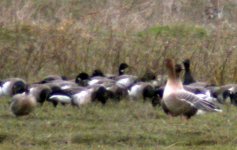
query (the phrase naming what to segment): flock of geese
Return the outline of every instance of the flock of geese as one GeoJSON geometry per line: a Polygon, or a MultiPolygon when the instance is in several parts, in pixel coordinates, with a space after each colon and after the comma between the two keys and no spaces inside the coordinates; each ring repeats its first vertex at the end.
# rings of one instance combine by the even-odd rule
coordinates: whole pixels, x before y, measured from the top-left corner
{"type": "Polygon", "coordinates": [[[69,104],[76,107],[81,107],[90,103],[99,102],[104,105],[108,100],[119,101],[123,99],[127,99],[135,101],[141,99],[150,101],[154,107],[161,106],[166,114],[173,116],[183,116],[188,119],[200,112],[222,112],[219,106],[226,103],[228,99],[232,105],[237,105],[237,84],[230,84],[218,86],[204,82],[199,82],[194,79],[190,67],[190,60],[188,59],[184,60],[182,65],[180,64],[176,64],[174,60],[170,59],[166,59],[164,63],[167,70],[167,76],[158,76],[149,72],[145,74],[141,78],[134,75],[129,75],[125,73],[130,66],[125,63],[121,63],[118,68],[118,75],[111,75],[105,74],[99,69],[93,71],[93,73],[89,75],[88,73],[84,72],[79,73],[76,78],[71,80],[61,76],[55,75],[51,75],[38,82],[29,84],[24,80],[20,78],[10,78],[0,81],[0,96],[10,97],[10,109],[15,116],[21,116],[30,114],[37,106],[42,105],[46,102],[52,103],[55,108],[59,104],[65,105],[69,104]],[[184,69],[183,82],[181,79],[181,74],[184,69]]]}

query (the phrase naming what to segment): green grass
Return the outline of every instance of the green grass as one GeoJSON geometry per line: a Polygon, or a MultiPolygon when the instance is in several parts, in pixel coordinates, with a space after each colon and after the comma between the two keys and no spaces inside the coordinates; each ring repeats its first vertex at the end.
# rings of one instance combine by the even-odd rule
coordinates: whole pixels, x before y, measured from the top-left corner
{"type": "Polygon", "coordinates": [[[125,101],[118,103],[108,103],[105,107],[98,104],[92,104],[79,109],[68,106],[64,107],[60,105],[56,110],[49,104],[37,108],[34,113],[24,117],[16,118],[10,113],[7,100],[2,98],[1,102],[0,117],[1,121],[0,128],[0,147],[3,149],[74,149],[78,148],[81,149],[223,149],[235,149],[237,142],[236,136],[237,132],[236,128],[237,124],[236,117],[237,112],[235,107],[232,107],[227,110],[226,106],[223,107],[224,113],[212,113],[205,115],[195,117],[188,121],[183,120],[179,117],[175,118],[170,118],[164,114],[160,108],[153,108],[149,103],[125,101]]]}
{"type": "Polygon", "coordinates": [[[142,32],[139,33],[139,36],[144,36],[144,34],[147,34],[155,36],[173,37],[185,38],[189,37],[196,38],[202,38],[207,37],[208,34],[205,28],[196,26],[187,25],[183,25],[179,24],[181,25],[176,25],[168,26],[170,25],[160,26],[156,26],[146,29],[146,31],[142,32]]]}

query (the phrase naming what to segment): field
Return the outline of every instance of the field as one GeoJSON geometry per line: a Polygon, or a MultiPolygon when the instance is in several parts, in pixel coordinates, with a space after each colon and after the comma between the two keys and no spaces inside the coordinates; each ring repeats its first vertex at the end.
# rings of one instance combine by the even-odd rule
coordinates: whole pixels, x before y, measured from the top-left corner
{"type": "Polygon", "coordinates": [[[110,102],[106,105],[94,104],[78,109],[70,106],[54,108],[48,104],[37,108],[36,111],[28,116],[17,118],[13,117],[8,108],[7,100],[3,99],[1,102],[0,116],[1,122],[0,129],[0,145],[1,149],[85,149],[176,149],[218,149],[225,150],[236,149],[237,138],[236,137],[237,132],[236,128],[237,124],[236,118],[237,109],[233,106],[223,106],[224,113],[214,113],[197,116],[188,121],[181,118],[170,118],[163,113],[160,107],[153,108],[149,102],[123,100],[119,103],[110,102]]]}

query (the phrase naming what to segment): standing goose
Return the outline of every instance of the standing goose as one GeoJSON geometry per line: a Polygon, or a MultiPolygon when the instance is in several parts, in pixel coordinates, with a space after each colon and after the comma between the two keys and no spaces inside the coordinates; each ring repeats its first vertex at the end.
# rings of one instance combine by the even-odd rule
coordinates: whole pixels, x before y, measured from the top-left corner
{"type": "Polygon", "coordinates": [[[18,116],[22,116],[27,115],[33,111],[37,104],[37,102],[34,96],[30,95],[28,92],[24,92],[26,93],[17,94],[13,96],[11,101],[10,108],[13,114],[18,117],[18,116]]]}
{"type": "Polygon", "coordinates": [[[188,119],[195,115],[196,113],[199,109],[204,111],[211,112],[221,112],[221,111],[215,104],[200,98],[194,94],[184,89],[181,80],[177,77],[175,69],[174,61],[170,59],[166,59],[165,64],[168,71],[168,79],[164,89],[163,97],[161,103],[164,112],[173,116],[177,116],[182,115],[186,117],[188,119]]]}
{"type": "Polygon", "coordinates": [[[202,88],[205,87],[205,88],[210,86],[214,86],[214,84],[209,84],[211,83],[197,81],[194,79],[190,69],[190,61],[191,60],[187,59],[183,61],[184,68],[185,72],[184,75],[184,79],[183,84],[185,85],[189,85],[202,88]]]}
{"type": "Polygon", "coordinates": [[[184,69],[185,67],[184,79],[183,84],[186,85],[196,82],[194,79],[190,70],[190,61],[191,60],[187,59],[183,61],[184,69]]]}

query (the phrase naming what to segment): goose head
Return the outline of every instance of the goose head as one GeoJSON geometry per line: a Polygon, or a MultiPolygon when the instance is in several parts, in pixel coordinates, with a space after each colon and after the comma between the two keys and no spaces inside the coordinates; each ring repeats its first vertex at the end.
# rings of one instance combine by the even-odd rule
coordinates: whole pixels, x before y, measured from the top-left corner
{"type": "Polygon", "coordinates": [[[167,69],[168,73],[168,78],[172,80],[175,80],[176,78],[175,65],[174,60],[170,59],[166,59],[164,63],[167,69]]]}
{"type": "Polygon", "coordinates": [[[183,61],[183,63],[185,70],[184,79],[183,83],[186,85],[196,82],[193,77],[190,70],[190,61],[191,60],[187,59],[183,61]]]}
{"type": "Polygon", "coordinates": [[[129,66],[129,65],[125,63],[121,63],[119,67],[119,75],[123,75],[125,72],[125,71],[129,66]]]}
{"type": "Polygon", "coordinates": [[[87,83],[89,79],[90,78],[88,74],[84,72],[80,72],[82,73],[78,74],[75,80],[75,82],[79,85],[83,86],[87,86],[87,83]]]}
{"type": "Polygon", "coordinates": [[[185,68],[185,70],[190,70],[190,60],[189,59],[185,59],[183,62],[183,64],[185,68]]]}
{"type": "Polygon", "coordinates": [[[28,90],[28,86],[25,82],[21,81],[17,81],[13,84],[12,88],[12,92],[11,95],[19,94],[25,92],[30,92],[28,90]]]}

